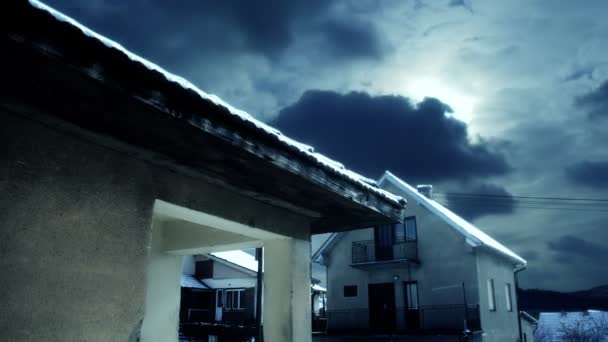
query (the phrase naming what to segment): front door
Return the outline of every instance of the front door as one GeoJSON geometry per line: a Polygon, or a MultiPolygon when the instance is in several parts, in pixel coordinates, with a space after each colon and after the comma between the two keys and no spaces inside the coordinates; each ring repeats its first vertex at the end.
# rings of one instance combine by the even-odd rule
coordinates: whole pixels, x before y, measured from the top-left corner
{"type": "Polygon", "coordinates": [[[420,318],[418,296],[418,287],[416,281],[410,281],[408,282],[404,282],[404,296],[405,300],[404,304],[405,310],[405,325],[407,330],[410,331],[418,330],[420,327],[420,318]]]}
{"type": "Polygon", "coordinates": [[[394,283],[380,283],[378,284],[368,284],[369,318],[370,328],[375,331],[380,332],[390,332],[395,330],[396,323],[395,312],[395,302],[394,283]]]}
{"type": "Polygon", "coordinates": [[[215,320],[217,321],[221,321],[223,313],[224,299],[223,295],[224,291],[220,289],[221,290],[216,290],[215,311],[215,320]]]}
{"type": "Polygon", "coordinates": [[[395,240],[395,230],[393,225],[382,225],[374,227],[374,231],[375,251],[376,261],[393,260],[393,247],[395,240]]]}

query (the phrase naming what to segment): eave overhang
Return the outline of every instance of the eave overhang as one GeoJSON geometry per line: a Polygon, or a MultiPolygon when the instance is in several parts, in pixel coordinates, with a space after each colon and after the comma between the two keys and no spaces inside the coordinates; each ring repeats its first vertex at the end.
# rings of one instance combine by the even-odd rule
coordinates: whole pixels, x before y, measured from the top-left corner
{"type": "Polygon", "coordinates": [[[99,135],[106,136],[145,151],[142,155],[169,166],[179,165],[194,170],[210,180],[262,201],[306,214],[313,219],[312,233],[343,231],[402,220],[404,213],[405,201],[363,181],[358,175],[321,160],[318,155],[283,137],[261,128],[260,124],[234,114],[231,110],[167,78],[165,74],[131,58],[129,54],[84,33],[82,28],[58,18],[26,1],[10,1],[2,15],[4,23],[1,46],[7,58],[1,67],[6,79],[1,96],[3,106],[14,108],[27,104],[32,112],[38,111],[99,135]]]}

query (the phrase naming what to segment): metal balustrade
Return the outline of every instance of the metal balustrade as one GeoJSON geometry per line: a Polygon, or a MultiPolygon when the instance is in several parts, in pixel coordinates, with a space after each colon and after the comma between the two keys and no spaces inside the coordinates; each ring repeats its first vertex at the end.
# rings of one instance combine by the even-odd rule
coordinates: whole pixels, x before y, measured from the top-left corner
{"type": "Polygon", "coordinates": [[[418,261],[417,244],[417,240],[402,240],[404,239],[395,241],[391,246],[378,246],[375,240],[368,240],[352,242],[352,264],[356,264],[402,260],[418,261]]]}

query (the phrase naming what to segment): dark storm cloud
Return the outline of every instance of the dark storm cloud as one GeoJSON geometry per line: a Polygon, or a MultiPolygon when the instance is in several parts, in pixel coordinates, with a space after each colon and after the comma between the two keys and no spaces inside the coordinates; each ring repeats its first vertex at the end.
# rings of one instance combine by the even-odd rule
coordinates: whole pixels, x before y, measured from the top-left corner
{"type": "Polygon", "coordinates": [[[549,249],[557,253],[560,260],[567,260],[569,256],[578,256],[597,261],[600,260],[604,260],[608,259],[608,247],[592,242],[587,241],[572,235],[566,235],[554,241],[547,242],[549,249]]]}
{"type": "Polygon", "coordinates": [[[569,166],[566,170],[566,175],[568,179],[574,183],[594,188],[608,188],[608,161],[583,161],[569,166]]]}
{"type": "Polygon", "coordinates": [[[369,22],[357,19],[337,18],[331,18],[323,23],[322,30],[327,41],[327,45],[334,56],[339,57],[357,58],[361,57],[366,58],[379,58],[383,56],[384,52],[383,44],[379,34],[374,25],[369,22]]]}
{"type": "Polygon", "coordinates": [[[103,34],[118,40],[128,47],[168,66],[176,65],[194,60],[219,58],[217,56],[252,53],[274,59],[280,56],[302,36],[320,34],[328,41],[332,56],[345,57],[378,57],[382,52],[375,26],[368,22],[347,16],[336,18],[328,10],[332,2],[323,0],[266,0],[262,3],[254,1],[226,0],[181,0],[177,2],[158,0],[107,1],[97,0],[87,2],[79,0],[50,0],[48,3],[103,34]]]}
{"type": "Polygon", "coordinates": [[[472,197],[454,194],[447,194],[447,206],[452,210],[462,217],[470,221],[486,215],[503,215],[513,213],[515,204],[513,197],[506,189],[494,184],[478,184],[464,189],[463,191],[467,193],[480,194],[484,194],[501,197],[472,197]]]}
{"type": "Polygon", "coordinates": [[[576,99],[576,104],[588,110],[590,118],[596,118],[603,117],[608,118],[608,79],[600,87],[593,91],[576,99]]]}
{"type": "Polygon", "coordinates": [[[450,2],[448,4],[449,7],[461,7],[465,9],[471,13],[471,14],[475,14],[474,13],[473,9],[470,3],[466,0],[450,0],[450,2]]]}
{"type": "Polygon", "coordinates": [[[350,167],[372,177],[377,177],[386,169],[392,170],[408,181],[466,180],[470,178],[505,174],[511,169],[503,156],[495,150],[493,144],[485,141],[474,144],[469,141],[466,124],[445,115],[452,110],[445,104],[436,99],[427,99],[415,106],[407,98],[399,96],[371,96],[364,92],[353,92],[342,94],[330,91],[309,90],[295,103],[281,110],[274,124],[286,134],[316,147],[318,151],[343,162],[350,167]]]}

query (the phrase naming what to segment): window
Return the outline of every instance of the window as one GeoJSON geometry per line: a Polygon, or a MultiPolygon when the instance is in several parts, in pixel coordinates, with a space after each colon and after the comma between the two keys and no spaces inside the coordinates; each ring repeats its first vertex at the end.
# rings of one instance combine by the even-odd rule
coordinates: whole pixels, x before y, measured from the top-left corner
{"type": "Polygon", "coordinates": [[[344,286],[344,297],[356,297],[357,295],[357,286],[355,285],[347,285],[349,286],[344,286]]]}
{"type": "Polygon", "coordinates": [[[507,307],[507,311],[511,312],[512,311],[513,311],[512,305],[511,292],[511,284],[509,283],[508,282],[505,286],[506,303],[507,307]]]}
{"type": "Polygon", "coordinates": [[[405,294],[406,296],[405,301],[406,309],[411,310],[417,310],[418,308],[418,293],[417,282],[406,282],[405,284],[404,282],[405,288],[405,294]]]}
{"type": "Polygon", "coordinates": [[[414,217],[409,217],[404,219],[404,223],[399,223],[395,225],[395,236],[398,241],[414,241],[417,239],[417,235],[416,218],[414,217]]]}
{"type": "Polygon", "coordinates": [[[240,310],[245,308],[245,295],[244,297],[245,289],[236,289],[234,290],[226,290],[225,309],[230,310],[240,310]]]}
{"type": "Polygon", "coordinates": [[[204,279],[207,278],[212,278],[213,276],[213,261],[211,260],[204,260],[202,261],[197,261],[195,264],[195,273],[196,277],[204,279]]]}
{"type": "Polygon", "coordinates": [[[488,279],[487,283],[488,291],[488,306],[490,311],[495,311],[496,309],[495,297],[494,288],[494,280],[492,279],[488,279]]]}

